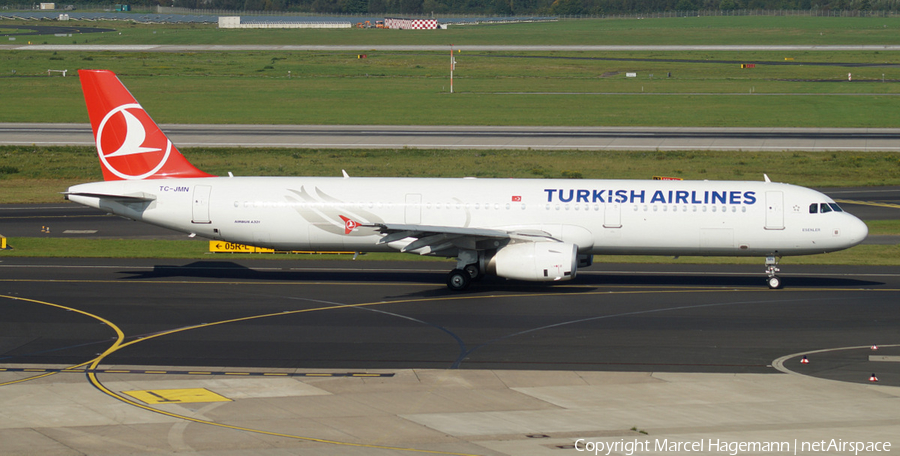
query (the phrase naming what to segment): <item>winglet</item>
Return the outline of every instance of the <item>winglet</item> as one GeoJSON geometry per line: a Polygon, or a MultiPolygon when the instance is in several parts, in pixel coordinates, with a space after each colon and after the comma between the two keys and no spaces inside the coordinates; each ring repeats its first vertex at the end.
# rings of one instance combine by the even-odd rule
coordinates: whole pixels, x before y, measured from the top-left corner
{"type": "Polygon", "coordinates": [[[154,122],[113,72],[106,70],[79,70],[79,75],[102,169],[105,180],[131,180],[170,178],[213,177],[190,164],[154,122]]]}

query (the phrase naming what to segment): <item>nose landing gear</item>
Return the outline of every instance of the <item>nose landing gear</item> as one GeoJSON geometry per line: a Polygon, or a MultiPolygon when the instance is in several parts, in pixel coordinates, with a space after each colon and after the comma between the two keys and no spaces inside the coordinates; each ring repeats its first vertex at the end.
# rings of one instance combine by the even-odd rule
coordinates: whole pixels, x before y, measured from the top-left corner
{"type": "Polygon", "coordinates": [[[766,259],[766,266],[767,282],[770,289],[778,289],[782,287],[782,280],[775,274],[781,270],[777,266],[778,258],[774,256],[768,256],[766,259]]]}

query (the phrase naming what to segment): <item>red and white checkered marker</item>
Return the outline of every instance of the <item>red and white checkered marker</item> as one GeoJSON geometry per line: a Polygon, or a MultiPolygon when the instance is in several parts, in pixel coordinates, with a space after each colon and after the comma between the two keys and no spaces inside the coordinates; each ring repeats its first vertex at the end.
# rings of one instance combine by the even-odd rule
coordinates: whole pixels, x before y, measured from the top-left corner
{"type": "Polygon", "coordinates": [[[800,364],[808,364],[809,362],[809,361],[806,355],[804,355],[800,362],[802,363],[800,364]]]}
{"type": "Polygon", "coordinates": [[[869,379],[869,381],[873,383],[878,382],[878,378],[876,377],[874,373],[873,373],[869,379]]]}
{"type": "Polygon", "coordinates": [[[389,18],[385,18],[385,28],[392,29],[411,29],[415,30],[432,29],[438,29],[438,21],[434,19],[411,19],[389,18]]]}

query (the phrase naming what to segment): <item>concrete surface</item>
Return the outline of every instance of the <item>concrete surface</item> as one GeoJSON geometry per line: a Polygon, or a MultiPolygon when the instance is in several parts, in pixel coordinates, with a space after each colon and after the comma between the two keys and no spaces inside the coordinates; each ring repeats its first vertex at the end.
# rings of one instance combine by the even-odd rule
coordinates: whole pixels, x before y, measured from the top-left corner
{"type": "MultiPolygon", "coordinates": [[[[872,442],[895,452],[900,444],[900,388],[837,382],[798,375],[466,370],[397,370],[388,378],[309,377],[237,378],[99,373],[100,384],[114,394],[137,389],[205,388],[228,398],[229,402],[199,403],[129,404],[94,387],[82,373],[65,373],[0,387],[0,455],[78,455],[163,454],[242,455],[421,454],[542,455],[581,454],[586,447],[617,454],[631,454],[685,453],[683,445],[701,445],[700,454],[760,454],[811,453],[850,454],[848,442],[872,442]],[[845,451],[812,451],[814,445],[825,447],[833,441],[845,451]],[[767,442],[784,442],[789,450],[772,446],[767,442]],[[673,445],[681,445],[681,451],[660,451],[673,445]]],[[[0,383],[36,375],[32,373],[0,373],[0,383]]]]}

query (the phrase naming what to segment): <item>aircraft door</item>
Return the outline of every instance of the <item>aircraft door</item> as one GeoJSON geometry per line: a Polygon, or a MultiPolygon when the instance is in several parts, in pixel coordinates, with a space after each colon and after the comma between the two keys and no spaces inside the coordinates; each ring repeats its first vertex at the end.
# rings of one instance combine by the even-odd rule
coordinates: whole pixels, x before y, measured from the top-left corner
{"type": "Polygon", "coordinates": [[[770,230],[784,230],[784,224],[783,192],[777,191],[768,191],[766,194],[766,203],[767,207],[766,212],[766,220],[765,229],[770,230]]]}
{"type": "Polygon", "coordinates": [[[209,213],[209,201],[211,190],[211,186],[203,185],[196,185],[193,193],[192,216],[192,223],[199,224],[211,224],[209,213]]]}
{"type": "Polygon", "coordinates": [[[414,225],[417,224],[421,224],[421,210],[422,194],[406,194],[405,217],[405,223],[414,225]]]}
{"type": "Polygon", "coordinates": [[[604,228],[622,228],[621,217],[621,209],[622,203],[614,202],[606,202],[604,212],[604,228]]]}

